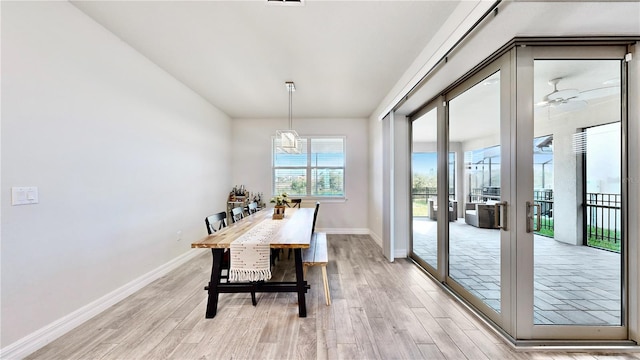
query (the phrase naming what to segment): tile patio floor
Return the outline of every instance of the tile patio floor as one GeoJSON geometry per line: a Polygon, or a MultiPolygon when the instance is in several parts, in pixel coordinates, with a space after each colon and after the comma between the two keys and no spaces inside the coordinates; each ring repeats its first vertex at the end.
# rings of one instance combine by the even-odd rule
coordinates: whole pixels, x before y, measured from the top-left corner
{"type": "MultiPolygon", "coordinates": [[[[621,325],[621,267],[620,254],[583,246],[568,245],[546,237],[534,235],[534,324],[621,325]]],[[[462,218],[450,223],[450,276],[493,309],[500,311],[499,294],[500,288],[499,239],[499,231],[492,229],[482,229],[467,225],[462,218]]],[[[430,264],[436,264],[436,222],[426,218],[415,218],[414,223],[414,253],[430,264]]]]}

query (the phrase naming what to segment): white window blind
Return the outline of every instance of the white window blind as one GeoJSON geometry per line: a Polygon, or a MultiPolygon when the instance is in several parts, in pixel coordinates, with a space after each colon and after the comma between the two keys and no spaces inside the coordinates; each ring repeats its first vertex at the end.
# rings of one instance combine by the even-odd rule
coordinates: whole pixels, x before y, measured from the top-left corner
{"type": "Polygon", "coordinates": [[[294,154],[281,151],[278,146],[279,139],[274,138],[272,142],[273,174],[273,185],[272,190],[274,195],[285,192],[291,196],[328,197],[344,197],[345,143],[344,137],[302,137],[299,146],[300,152],[294,154]]]}

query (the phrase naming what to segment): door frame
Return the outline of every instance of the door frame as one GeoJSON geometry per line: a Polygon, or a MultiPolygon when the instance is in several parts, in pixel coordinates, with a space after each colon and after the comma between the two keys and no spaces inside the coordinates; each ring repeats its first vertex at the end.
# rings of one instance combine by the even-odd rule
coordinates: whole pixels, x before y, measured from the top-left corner
{"type": "MultiPolygon", "coordinates": [[[[500,143],[501,165],[500,169],[501,193],[500,201],[506,202],[504,213],[506,217],[506,230],[500,229],[500,289],[501,296],[499,313],[474,296],[461,285],[449,276],[449,238],[448,230],[444,238],[445,242],[445,259],[446,264],[445,273],[445,283],[471,305],[479,310],[489,320],[494,323],[506,333],[511,334],[514,328],[513,318],[514,300],[514,279],[512,267],[512,255],[516,249],[512,247],[513,239],[511,221],[515,215],[514,209],[511,205],[515,188],[515,174],[510,170],[515,164],[515,159],[511,151],[515,143],[514,135],[515,131],[514,123],[515,119],[512,112],[515,92],[513,81],[515,69],[514,56],[514,51],[508,51],[445,94],[446,110],[444,114],[446,118],[446,141],[445,154],[449,153],[449,102],[494,73],[500,71],[500,143]]],[[[448,177],[444,181],[447,191],[437,200],[441,203],[446,203],[448,199],[448,177]]],[[[440,164],[440,169],[448,169],[446,157],[444,167],[440,164]]],[[[443,225],[448,229],[449,223],[443,225]]]]}
{"type": "MultiPolygon", "coordinates": [[[[623,181],[621,185],[622,203],[622,249],[621,253],[622,311],[622,326],[568,325],[534,325],[534,263],[533,232],[527,233],[527,202],[533,203],[533,162],[534,114],[534,96],[533,92],[534,60],[552,59],[557,60],[621,60],[621,79],[626,79],[626,66],[624,58],[627,51],[625,46],[610,46],[566,45],[564,46],[538,46],[516,47],[516,64],[517,100],[516,109],[517,127],[514,139],[518,140],[516,144],[516,160],[515,169],[518,179],[513,208],[516,212],[513,223],[515,227],[515,247],[519,251],[515,254],[516,266],[515,286],[516,296],[515,320],[516,324],[513,335],[518,345],[536,344],[543,340],[548,344],[550,340],[566,341],[577,340],[628,340],[628,261],[626,221],[627,184],[623,181]]],[[[627,116],[626,101],[627,97],[626,80],[622,80],[621,86],[622,166],[621,179],[627,179],[627,160],[626,140],[627,116]]]]}
{"type": "MultiPolygon", "coordinates": [[[[408,120],[410,124],[409,129],[410,157],[412,157],[414,152],[413,131],[413,123],[434,109],[436,112],[436,142],[437,164],[437,191],[440,191],[439,185],[441,181],[440,170],[440,150],[442,133],[441,129],[443,126],[443,119],[441,119],[444,109],[442,105],[442,98],[439,97],[426,104],[417,111],[409,116],[408,120]]],[[[436,240],[437,252],[436,264],[431,264],[417,255],[413,250],[414,241],[413,220],[414,218],[412,193],[408,194],[411,199],[410,216],[409,256],[437,280],[441,282],[445,279],[443,271],[444,267],[442,254],[444,251],[441,240],[441,222],[437,220],[436,240]]],[[[414,170],[413,167],[413,162],[411,159],[410,166],[411,179],[413,179],[414,170]]],[[[437,219],[441,219],[440,214],[438,214],[437,219]]]]}

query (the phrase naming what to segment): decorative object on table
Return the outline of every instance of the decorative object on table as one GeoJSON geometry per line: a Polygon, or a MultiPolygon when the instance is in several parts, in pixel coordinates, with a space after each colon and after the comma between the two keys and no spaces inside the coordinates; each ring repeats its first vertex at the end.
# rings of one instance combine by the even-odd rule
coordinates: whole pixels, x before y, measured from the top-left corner
{"type": "Polygon", "coordinates": [[[260,209],[265,207],[263,194],[261,193],[248,191],[244,185],[237,185],[233,187],[228,196],[227,203],[227,211],[230,215],[231,210],[236,207],[240,207],[247,208],[249,203],[254,202],[258,202],[258,208],[260,209]]]}
{"type": "Polygon", "coordinates": [[[252,202],[256,202],[258,205],[258,209],[266,207],[263,201],[263,192],[257,193],[258,192],[250,194],[251,203],[252,202]]]}
{"type": "Polygon", "coordinates": [[[246,233],[231,243],[230,248],[231,256],[229,276],[229,281],[248,281],[253,282],[269,280],[271,278],[270,257],[270,240],[280,227],[280,223],[268,222],[262,222],[253,228],[251,232],[246,233]]]}
{"type": "Polygon", "coordinates": [[[271,203],[275,203],[274,210],[274,212],[272,216],[272,219],[283,219],[285,214],[286,204],[290,203],[290,199],[287,194],[283,192],[279,195],[272,197],[270,201],[271,203]]]}
{"type": "Polygon", "coordinates": [[[229,201],[233,202],[234,201],[244,202],[248,197],[249,192],[248,192],[244,186],[245,185],[240,185],[239,188],[236,184],[230,193],[228,202],[229,201]]]}

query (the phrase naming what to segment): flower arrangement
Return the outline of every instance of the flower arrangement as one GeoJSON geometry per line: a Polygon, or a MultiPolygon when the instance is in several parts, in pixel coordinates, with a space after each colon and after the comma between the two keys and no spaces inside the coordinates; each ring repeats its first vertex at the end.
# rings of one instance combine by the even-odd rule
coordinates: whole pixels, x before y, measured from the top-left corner
{"type": "Polygon", "coordinates": [[[275,203],[277,207],[278,206],[284,206],[284,205],[289,203],[291,201],[290,200],[286,192],[284,192],[280,194],[271,198],[270,203],[275,203]]]}

